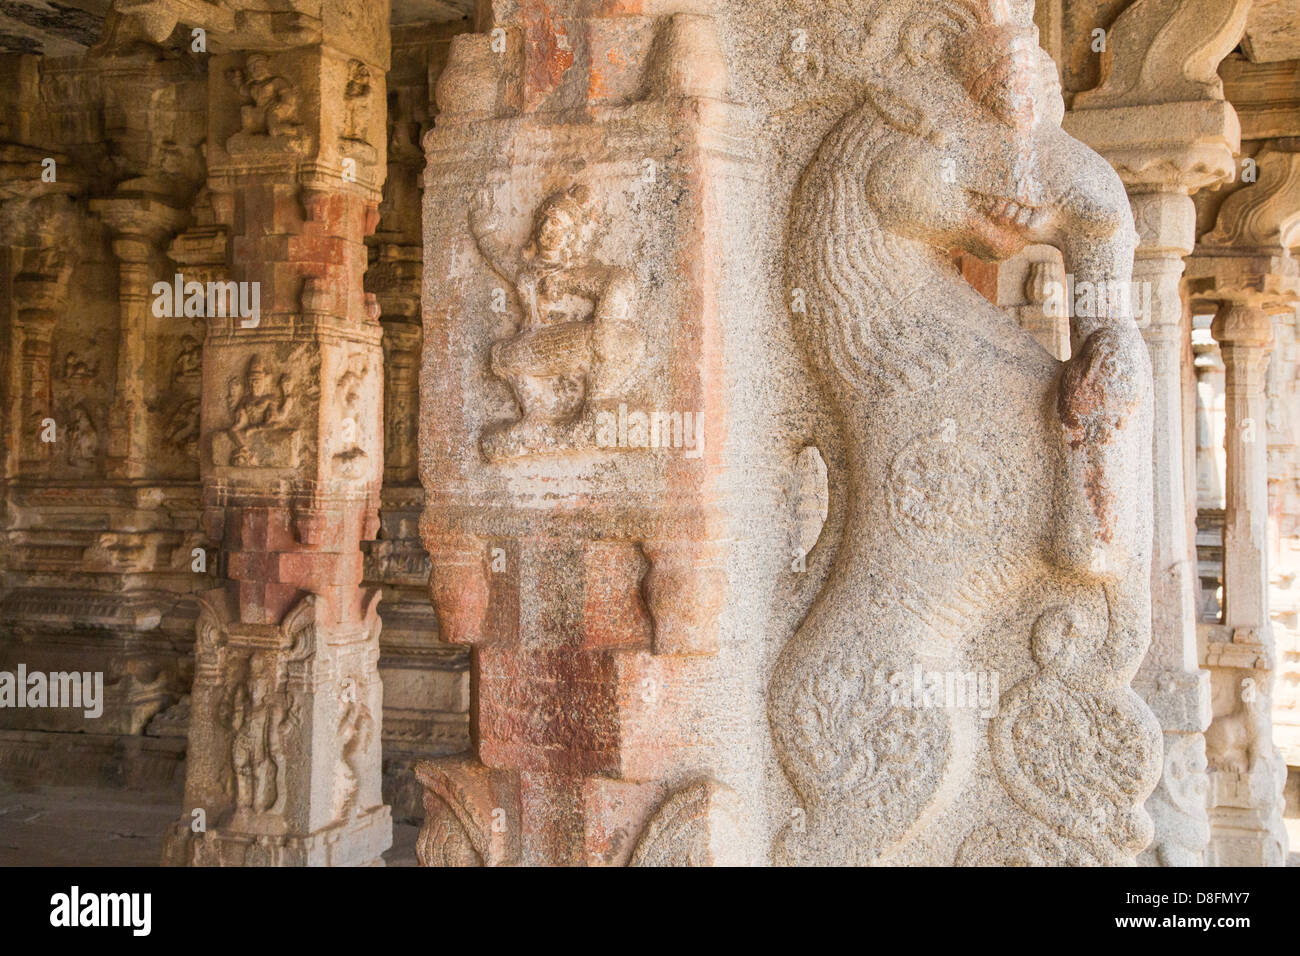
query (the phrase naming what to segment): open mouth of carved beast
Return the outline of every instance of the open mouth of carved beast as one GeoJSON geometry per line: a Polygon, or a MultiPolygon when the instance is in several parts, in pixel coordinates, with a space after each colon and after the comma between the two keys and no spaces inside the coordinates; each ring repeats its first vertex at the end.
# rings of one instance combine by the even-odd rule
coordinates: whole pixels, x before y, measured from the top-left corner
{"type": "Polygon", "coordinates": [[[1034,207],[1015,200],[970,191],[974,206],[996,225],[1017,233],[1025,233],[1033,231],[1044,223],[1047,213],[1040,207],[1034,207]]]}

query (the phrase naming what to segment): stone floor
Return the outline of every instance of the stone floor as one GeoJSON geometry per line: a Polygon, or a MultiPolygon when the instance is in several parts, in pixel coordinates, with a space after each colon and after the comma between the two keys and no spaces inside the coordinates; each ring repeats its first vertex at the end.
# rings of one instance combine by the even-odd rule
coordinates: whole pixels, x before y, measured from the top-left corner
{"type": "MultiPolygon", "coordinates": [[[[29,788],[0,787],[0,866],[156,866],[160,857],[163,830],[179,813],[179,798],[173,794],[76,787],[51,787],[29,788]]],[[[419,828],[413,825],[394,826],[394,845],[385,856],[387,866],[415,866],[415,839],[419,828]]],[[[1286,819],[1291,846],[1288,865],[1300,867],[1300,819],[1286,819]]]]}
{"type": "MultiPolygon", "coordinates": [[[[70,787],[43,787],[26,789],[0,788],[0,866],[156,866],[160,858],[164,828],[179,814],[179,798],[173,794],[70,787]]],[[[416,826],[400,825],[394,827],[394,847],[384,856],[388,866],[414,866],[416,826]]]]}

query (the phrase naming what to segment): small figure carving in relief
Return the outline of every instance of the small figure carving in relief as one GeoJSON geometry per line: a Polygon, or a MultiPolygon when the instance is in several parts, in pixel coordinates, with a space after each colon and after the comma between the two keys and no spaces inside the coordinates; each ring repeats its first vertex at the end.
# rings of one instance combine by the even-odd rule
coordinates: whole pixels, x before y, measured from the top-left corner
{"type": "Polygon", "coordinates": [[[516,333],[492,345],[490,362],[493,373],[511,386],[522,413],[519,420],[490,428],[482,439],[482,451],[489,460],[518,457],[545,450],[560,451],[590,444],[582,440],[583,413],[589,400],[608,400],[632,376],[644,352],[644,339],[629,319],[636,290],[634,277],[628,269],[599,262],[585,253],[586,235],[591,226],[590,195],[585,187],[577,186],[550,195],[536,211],[529,240],[518,252],[497,240],[498,225],[482,203],[471,211],[471,229],[481,253],[514,290],[522,316],[516,333]]]}
{"type": "Polygon", "coordinates": [[[180,337],[180,349],[173,364],[173,383],[179,383],[197,382],[201,379],[202,345],[200,339],[193,335],[187,334],[180,337]]]}
{"type": "Polygon", "coordinates": [[[416,443],[415,404],[408,388],[390,388],[385,405],[386,430],[385,449],[385,468],[396,471],[409,468],[414,464],[413,452],[416,443]]]}
{"type": "Polygon", "coordinates": [[[338,783],[337,796],[339,803],[337,818],[348,818],[357,812],[360,781],[364,773],[364,761],[374,739],[374,721],[368,708],[355,697],[355,682],[339,724],[340,757],[336,767],[338,783]]]}
{"type": "Polygon", "coordinates": [[[369,364],[365,355],[361,353],[354,353],[348,359],[347,367],[337,382],[337,393],[340,410],[339,437],[339,450],[334,456],[340,474],[346,477],[364,477],[368,456],[361,444],[362,430],[362,418],[361,401],[364,383],[369,373],[369,364]]]}
{"type": "Polygon", "coordinates": [[[246,102],[240,109],[241,133],[247,137],[282,137],[295,141],[303,131],[297,120],[297,94],[292,84],[283,77],[272,72],[268,55],[253,52],[247,58],[244,70],[235,69],[227,72],[229,78],[246,102]]]}
{"type": "Polygon", "coordinates": [[[267,449],[262,447],[274,438],[293,431],[288,419],[294,403],[288,389],[288,377],[283,374],[273,383],[260,357],[255,355],[248,362],[242,384],[237,377],[230,380],[227,399],[233,422],[224,434],[230,443],[229,465],[258,467],[267,463],[267,449]]]}
{"type": "Polygon", "coordinates": [[[191,455],[197,450],[200,434],[200,401],[196,398],[188,398],[176,407],[166,423],[166,441],[173,447],[184,454],[191,455]]]}
{"type": "Polygon", "coordinates": [[[83,404],[78,404],[72,408],[70,415],[70,423],[67,430],[67,460],[70,465],[78,469],[88,469],[93,467],[97,456],[99,443],[98,434],[89,413],[83,404]]]}
{"type": "Polygon", "coordinates": [[[361,60],[350,60],[349,65],[349,73],[344,92],[346,111],[346,122],[342,138],[348,143],[355,144],[368,145],[366,137],[366,119],[368,111],[371,88],[371,76],[368,68],[361,60]]]}
{"type": "Polygon", "coordinates": [[[284,694],[273,692],[270,680],[263,674],[254,673],[246,685],[240,685],[227,705],[228,725],[231,731],[231,766],[234,776],[236,814],[263,813],[281,806],[285,797],[282,780],[285,757],[283,749],[284,735],[299,722],[292,706],[285,707],[284,694]]]}
{"type": "Polygon", "coordinates": [[[94,378],[98,373],[99,367],[98,362],[91,364],[81,359],[75,352],[70,351],[66,353],[64,364],[63,377],[67,379],[84,380],[94,378]]]}

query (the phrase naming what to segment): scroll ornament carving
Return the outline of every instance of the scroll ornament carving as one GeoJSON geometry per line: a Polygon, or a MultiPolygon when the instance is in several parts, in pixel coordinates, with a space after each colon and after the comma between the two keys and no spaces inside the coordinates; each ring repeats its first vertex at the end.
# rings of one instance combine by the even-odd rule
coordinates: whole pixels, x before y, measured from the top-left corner
{"type": "Polygon", "coordinates": [[[421,866],[432,867],[454,867],[483,866],[483,861],[464,825],[446,802],[426,792],[425,799],[425,819],[417,836],[416,852],[421,866]]]}
{"type": "Polygon", "coordinates": [[[743,809],[735,792],[715,780],[705,780],[682,789],[665,800],[651,817],[643,830],[630,862],[631,866],[723,866],[744,865],[738,850],[743,846],[743,809]]]}
{"type": "Polygon", "coordinates": [[[1002,698],[999,713],[989,727],[991,750],[998,775],[1011,798],[1047,825],[1064,841],[1069,840],[1106,865],[1123,865],[1150,842],[1153,834],[1150,819],[1142,810],[1142,801],[1156,783],[1163,742],[1158,723],[1137,694],[1127,687],[1098,687],[1085,662],[1102,649],[1107,623],[1090,621],[1085,611],[1074,606],[1054,606],[1043,612],[1032,627],[1031,648],[1039,673],[1013,687],[1002,698]]]}
{"type": "MultiPolygon", "coordinates": [[[[953,759],[953,715],[941,708],[922,709],[899,705],[892,693],[891,677],[903,670],[901,659],[892,667],[883,666],[883,657],[875,664],[854,646],[863,640],[857,635],[848,642],[827,647],[815,658],[801,662],[802,681],[792,693],[795,704],[786,719],[774,721],[773,732],[788,777],[809,806],[812,825],[838,816],[835,807],[849,808],[863,836],[856,851],[842,855],[844,862],[867,863],[914,828],[934,801],[953,759]]],[[[792,862],[804,855],[840,857],[840,851],[830,845],[818,845],[823,829],[814,825],[806,835],[791,823],[782,833],[776,847],[777,862],[792,862]]]]}
{"type": "Polygon", "coordinates": [[[1077,846],[1066,846],[1041,825],[1027,822],[983,824],[973,829],[965,838],[959,848],[954,863],[958,866],[996,867],[1019,866],[1030,867],[1053,866],[1082,866],[1097,865],[1097,861],[1077,846]]]}
{"type": "Polygon", "coordinates": [[[417,836],[417,858],[422,866],[472,866],[499,865],[513,861],[508,833],[518,833],[519,821],[509,819],[511,812],[500,805],[502,801],[477,767],[467,778],[461,766],[441,767],[431,762],[417,764],[416,775],[424,790],[425,819],[417,836]]]}

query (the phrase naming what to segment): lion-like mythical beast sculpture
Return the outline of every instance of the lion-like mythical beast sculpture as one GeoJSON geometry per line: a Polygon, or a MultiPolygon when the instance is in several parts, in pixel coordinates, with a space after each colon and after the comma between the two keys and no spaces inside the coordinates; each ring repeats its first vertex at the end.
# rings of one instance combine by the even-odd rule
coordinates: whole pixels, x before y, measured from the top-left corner
{"type": "Polygon", "coordinates": [[[1151,712],[1129,686],[1150,639],[1151,391],[1148,353],[1124,299],[1137,238],[1124,188],[1105,160],[1062,131],[1060,90],[1022,4],[999,0],[891,0],[876,7],[862,61],[870,65],[859,103],[827,133],[794,192],[787,243],[787,282],[806,304],[797,329],[845,435],[845,526],[835,563],[802,625],[780,652],[769,687],[769,716],[778,756],[806,811],[777,837],[775,858],[782,862],[1131,863],[1152,836],[1142,804],[1159,777],[1160,731],[1151,712]],[[1032,242],[1056,245],[1075,279],[1101,289],[1101,309],[1071,319],[1073,358],[1060,363],[968,284],[952,264],[953,249],[1002,261],[1032,242]],[[915,673],[997,675],[1002,689],[995,716],[898,695],[915,673]]]}

